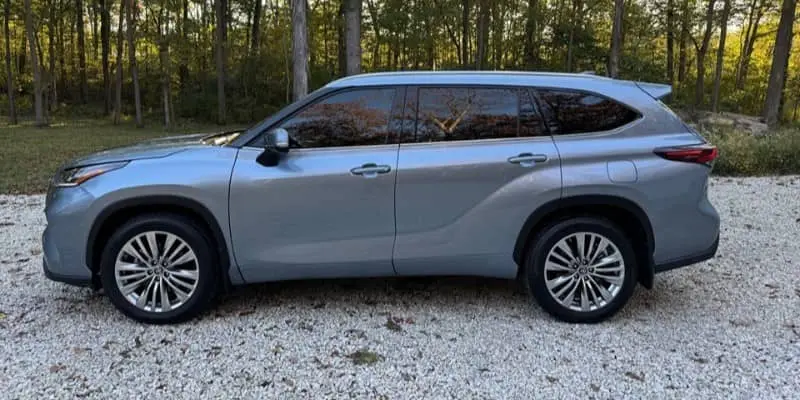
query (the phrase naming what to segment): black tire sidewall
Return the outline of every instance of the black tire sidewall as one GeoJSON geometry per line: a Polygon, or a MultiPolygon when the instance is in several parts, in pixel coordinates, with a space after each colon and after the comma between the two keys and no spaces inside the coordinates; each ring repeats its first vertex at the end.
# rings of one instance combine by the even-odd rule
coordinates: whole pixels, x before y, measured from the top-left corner
{"type": "Polygon", "coordinates": [[[530,293],[541,307],[547,312],[562,321],[580,323],[593,323],[600,322],[609,318],[615,314],[625,305],[632,295],[636,285],[638,268],[635,253],[630,241],[624,233],[611,222],[602,218],[588,217],[580,217],[559,221],[546,227],[537,238],[535,243],[530,248],[526,258],[525,271],[525,282],[530,293]],[[544,267],[547,254],[554,245],[566,236],[578,232],[587,232],[596,233],[604,236],[614,243],[621,253],[625,264],[625,275],[622,287],[617,295],[611,302],[601,309],[588,312],[583,312],[572,310],[563,306],[554,299],[547,288],[544,276],[544,267]]]}
{"type": "Polygon", "coordinates": [[[197,226],[187,219],[176,215],[164,214],[137,217],[127,222],[115,231],[109,239],[102,253],[100,270],[102,285],[112,303],[126,315],[138,321],[155,324],[180,322],[191,318],[205,310],[216,295],[217,287],[217,274],[215,270],[213,247],[208,239],[197,226]],[[196,254],[199,273],[197,287],[189,300],[176,309],[166,312],[149,312],[139,309],[125,298],[118,287],[116,282],[114,269],[117,255],[121,249],[129,240],[137,235],[149,231],[161,231],[175,234],[187,243],[196,254]]]}

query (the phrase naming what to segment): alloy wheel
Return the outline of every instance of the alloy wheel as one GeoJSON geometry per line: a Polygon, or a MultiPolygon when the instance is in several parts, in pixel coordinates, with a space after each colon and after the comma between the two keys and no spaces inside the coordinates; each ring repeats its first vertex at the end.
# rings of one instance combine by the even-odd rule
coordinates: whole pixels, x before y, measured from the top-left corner
{"type": "Polygon", "coordinates": [[[199,274],[198,259],[193,249],[180,237],[172,233],[160,231],[148,231],[136,235],[124,244],[117,254],[114,269],[115,278],[118,289],[124,298],[139,309],[149,312],[161,313],[173,310],[183,305],[191,298],[198,286],[199,274]]]}

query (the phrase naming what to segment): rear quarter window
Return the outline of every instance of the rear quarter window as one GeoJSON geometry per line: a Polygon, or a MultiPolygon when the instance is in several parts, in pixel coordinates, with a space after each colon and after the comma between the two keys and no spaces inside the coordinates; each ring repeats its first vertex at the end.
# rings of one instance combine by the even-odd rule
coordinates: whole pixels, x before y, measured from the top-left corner
{"type": "Polygon", "coordinates": [[[606,131],[614,129],[627,124],[639,118],[639,113],[620,103],[602,96],[591,93],[558,89],[538,89],[536,91],[542,110],[546,117],[548,126],[553,135],[562,135],[606,131]]]}

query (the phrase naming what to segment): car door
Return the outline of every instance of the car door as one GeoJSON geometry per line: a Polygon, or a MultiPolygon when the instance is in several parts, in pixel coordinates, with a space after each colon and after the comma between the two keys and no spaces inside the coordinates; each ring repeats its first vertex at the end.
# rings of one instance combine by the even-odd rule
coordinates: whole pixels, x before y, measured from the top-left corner
{"type": "Polygon", "coordinates": [[[240,151],[232,175],[230,187],[230,221],[235,257],[245,280],[249,282],[305,278],[380,276],[394,274],[391,259],[395,234],[394,193],[398,151],[397,136],[392,134],[392,110],[402,105],[402,88],[383,87],[351,89],[335,92],[306,107],[274,126],[289,131],[291,147],[275,167],[266,167],[256,162],[262,148],[243,147],[240,151]]]}
{"type": "Polygon", "coordinates": [[[511,87],[422,87],[409,88],[405,108],[405,126],[399,151],[396,196],[397,237],[393,259],[396,271],[401,275],[477,275],[509,278],[515,276],[517,269],[513,256],[516,239],[529,215],[541,205],[561,197],[561,173],[558,152],[541,118],[534,100],[528,90],[511,87]]]}

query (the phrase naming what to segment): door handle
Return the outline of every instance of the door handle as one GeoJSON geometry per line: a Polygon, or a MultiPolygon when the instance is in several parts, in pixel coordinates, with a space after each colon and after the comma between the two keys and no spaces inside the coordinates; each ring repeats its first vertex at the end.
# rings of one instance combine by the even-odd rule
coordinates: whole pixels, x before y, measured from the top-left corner
{"type": "Polygon", "coordinates": [[[521,153],[519,155],[508,158],[508,162],[514,164],[518,164],[524,167],[530,167],[537,163],[543,162],[547,161],[547,156],[544,154],[521,153]]]}
{"type": "Polygon", "coordinates": [[[374,178],[379,174],[383,174],[387,173],[391,171],[391,167],[388,165],[377,165],[374,163],[368,163],[358,167],[353,168],[349,171],[354,175],[362,176],[365,178],[374,178]]]}

